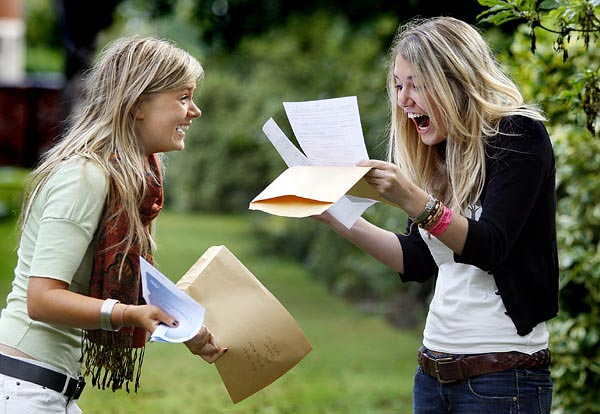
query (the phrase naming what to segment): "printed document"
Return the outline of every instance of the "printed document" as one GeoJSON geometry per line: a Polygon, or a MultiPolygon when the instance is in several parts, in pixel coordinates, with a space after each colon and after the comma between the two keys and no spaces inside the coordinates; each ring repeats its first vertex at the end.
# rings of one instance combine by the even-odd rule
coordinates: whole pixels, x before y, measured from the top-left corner
{"type": "Polygon", "coordinates": [[[169,279],[151,264],[140,256],[140,267],[142,283],[143,296],[147,303],[158,306],[169,315],[176,319],[179,323],[177,327],[170,327],[164,324],[160,324],[151,335],[150,341],[167,342],[184,342],[194,337],[203,326],[205,310],[201,305],[180,289],[169,279]]]}
{"type": "Polygon", "coordinates": [[[358,161],[365,160],[369,158],[364,141],[356,96],[301,102],[283,102],[286,113],[295,136],[304,152],[314,165],[327,165],[354,166],[358,161]]]}

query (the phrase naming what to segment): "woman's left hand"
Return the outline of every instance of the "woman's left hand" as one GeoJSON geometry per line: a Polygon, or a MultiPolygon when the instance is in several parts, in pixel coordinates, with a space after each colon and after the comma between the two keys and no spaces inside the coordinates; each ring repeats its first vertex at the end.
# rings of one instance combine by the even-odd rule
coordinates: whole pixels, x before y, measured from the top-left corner
{"type": "Polygon", "coordinates": [[[369,167],[372,169],[363,177],[381,196],[390,201],[401,206],[410,189],[413,185],[405,176],[395,164],[379,160],[366,160],[358,163],[357,165],[363,167],[369,167]]]}
{"type": "Polygon", "coordinates": [[[421,189],[410,180],[401,172],[399,167],[392,163],[379,160],[360,161],[357,165],[363,167],[370,167],[371,169],[364,177],[367,182],[385,199],[397,205],[401,208],[410,216],[415,216],[421,212],[429,196],[426,192],[421,189]]]}
{"type": "Polygon", "coordinates": [[[185,342],[185,344],[192,353],[201,357],[207,362],[212,363],[221,357],[228,349],[219,346],[211,332],[204,325],[195,337],[185,342]]]}

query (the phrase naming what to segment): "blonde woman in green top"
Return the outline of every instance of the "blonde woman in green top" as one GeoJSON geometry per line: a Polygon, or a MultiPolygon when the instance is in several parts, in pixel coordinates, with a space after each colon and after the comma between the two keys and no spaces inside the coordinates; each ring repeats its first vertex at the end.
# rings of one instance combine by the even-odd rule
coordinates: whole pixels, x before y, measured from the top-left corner
{"type": "MultiPolygon", "coordinates": [[[[115,390],[133,384],[137,390],[146,336],[160,324],[176,326],[178,322],[158,307],[142,302],[139,276],[139,256],[152,260],[152,225],[163,204],[163,195],[160,153],[183,150],[187,128],[202,113],[193,100],[196,84],[203,76],[203,69],[197,60],[169,42],[152,38],[133,37],[116,41],[103,52],[88,76],[82,104],[74,114],[67,132],[45,156],[33,173],[20,221],[21,235],[13,285],[0,319],[0,411],[9,414],[82,412],[76,404],[83,385],[82,373],[90,377],[95,386],[115,390]]],[[[226,352],[204,326],[196,337],[185,343],[191,352],[212,363],[226,352]]]]}

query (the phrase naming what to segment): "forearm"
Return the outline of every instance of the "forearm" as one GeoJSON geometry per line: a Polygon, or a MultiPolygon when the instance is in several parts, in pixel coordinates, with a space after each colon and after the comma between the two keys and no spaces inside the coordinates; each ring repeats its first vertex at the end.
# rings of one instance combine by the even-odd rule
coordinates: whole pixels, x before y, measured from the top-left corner
{"type": "Polygon", "coordinates": [[[404,269],[402,248],[396,235],[392,232],[378,227],[370,223],[361,217],[349,230],[334,218],[326,224],[340,235],[383,264],[400,273],[403,273],[404,269]]]}
{"type": "Polygon", "coordinates": [[[468,220],[461,215],[454,213],[453,219],[445,232],[444,232],[436,237],[454,252],[459,255],[462,253],[466,240],[468,229],[468,220]]]}
{"type": "MultiPolygon", "coordinates": [[[[365,178],[381,196],[404,211],[410,217],[417,217],[425,212],[425,208],[431,197],[427,192],[406,178],[394,164],[376,160],[370,160],[359,164],[360,166],[368,166],[372,168],[365,178]]],[[[468,226],[468,222],[465,218],[455,214],[450,226],[437,238],[458,254],[462,253],[467,234],[468,226]]]]}
{"type": "MultiPolygon", "coordinates": [[[[36,277],[30,277],[27,297],[28,313],[32,319],[52,324],[83,329],[101,329],[100,314],[104,300],[91,297],[70,291],[66,283],[55,279],[36,277]]],[[[115,328],[123,326],[140,326],[152,331],[152,321],[147,317],[155,317],[156,313],[139,306],[131,306],[117,302],[110,312],[111,325],[115,328]]]]}
{"type": "MultiPolygon", "coordinates": [[[[58,287],[45,288],[41,289],[39,278],[32,277],[30,280],[30,285],[28,289],[28,298],[27,302],[29,315],[32,319],[52,324],[87,329],[100,329],[100,312],[103,302],[103,300],[90,297],[80,294],[72,292],[64,288],[58,287]]],[[[54,285],[56,281],[50,281],[54,285]]],[[[48,282],[47,278],[44,282],[48,282]]]]}

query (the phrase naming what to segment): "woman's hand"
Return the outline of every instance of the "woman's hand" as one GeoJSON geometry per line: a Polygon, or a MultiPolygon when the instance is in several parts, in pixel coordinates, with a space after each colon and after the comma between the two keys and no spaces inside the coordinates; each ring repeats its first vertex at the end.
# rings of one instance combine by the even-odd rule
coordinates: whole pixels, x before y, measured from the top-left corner
{"type": "MultiPolygon", "coordinates": [[[[124,317],[125,327],[132,322],[130,318],[137,318],[137,326],[141,326],[151,333],[162,323],[172,327],[176,327],[178,322],[158,307],[153,305],[143,305],[139,306],[130,306],[125,308],[124,317]]],[[[227,348],[223,348],[218,345],[214,337],[204,325],[195,337],[185,342],[185,344],[192,353],[201,357],[207,362],[212,363],[222,356],[227,350],[227,348]]]]}
{"type": "Polygon", "coordinates": [[[397,205],[401,208],[410,216],[416,216],[422,211],[426,202],[429,197],[427,193],[418,187],[403,174],[397,165],[388,162],[377,160],[360,161],[357,165],[363,167],[370,167],[371,169],[364,177],[367,182],[385,199],[397,205]]]}
{"type": "Polygon", "coordinates": [[[220,347],[211,333],[204,325],[195,337],[185,342],[185,344],[192,353],[201,357],[209,363],[213,363],[223,355],[227,350],[227,348],[220,347]]]}
{"type": "Polygon", "coordinates": [[[132,326],[141,327],[151,334],[161,323],[172,327],[178,327],[178,321],[163,311],[160,307],[153,305],[133,305],[117,304],[113,310],[111,317],[112,326],[132,326]]]}
{"type": "Polygon", "coordinates": [[[367,182],[384,198],[396,204],[402,205],[402,202],[406,196],[407,191],[411,188],[412,184],[404,175],[395,164],[378,160],[366,160],[358,163],[357,165],[363,167],[370,167],[371,169],[364,177],[367,182]]]}
{"type": "Polygon", "coordinates": [[[332,226],[337,223],[339,223],[333,216],[332,214],[327,211],[324,212],[320,214],[310,216],[310,218],[327,225],[331,227],[332,226]]]}

